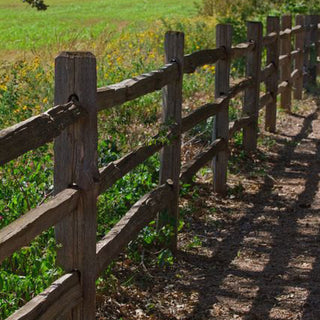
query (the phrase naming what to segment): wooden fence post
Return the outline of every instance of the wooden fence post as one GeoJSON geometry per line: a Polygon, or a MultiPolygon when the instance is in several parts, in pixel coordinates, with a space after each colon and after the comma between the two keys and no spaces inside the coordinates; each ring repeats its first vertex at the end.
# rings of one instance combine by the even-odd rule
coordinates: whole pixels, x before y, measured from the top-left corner
{"type": "MultiPolygon", "coordinates": [[[[292,105],[291,92],[292,88],[291,81],[291,71],[292,67],[291,58],[291,50],[292,52],[291,43],[291,34],[287,34],[280,42],[280,55],[289,55],[285,63],[282,64],[280,72],[280,78],[281,82],[285,81],[289,84],[284,90],[281,95],[281,107],[285,109],[287,112],[291,112],[291,103],[292,105]]],[[[292,29],[292,18],[289,14],[281,17],[281,30],[283,31],[287,29],[292,29]]]]}
{"type": "MultiPolygon", "coordinates": [[[[295,60],[295,69],[298,69],[301,73],[301,75],[295,80],[294,85],[294,98],[300,100],[302,99],[303,83],[303,74],[304,70],[303,66],[304,52],[304,42],[305,32],[304,31],[298,33],[295,38],[295,49],[297,50],[301,50],[295,60]]],[[[297,15],[296,18],[296,25],[300,25],[304,27],[305,23],[304,22],[304,16],[302,15],[297,15]]]]}
{"type": "MultiPolygon", "coordinates": [[[[219,152],[213,160],[214,187],[214,191],[223,195],[227,192],[227,177],[228,155],[227,149],[219,152]]],[[[231,61],[228,57],[224,60],[220,60],[216,63],[215,76],[215,98],[228,94],[230,75],[230,67],[231,61]]],[[[215,116],[213,134],[213,139],[222,138],[228,143],[229,121],[229,107],[227,106],[215,116]]],[[[218,24],[216,27],[216,48],[225,47],[227,54],[232,44],[232,25],[228,24],[218,24]]]]}
{"type": "Polygon", "coordinates": [[[304,25],[306,29],[305,31],[304,44],[304,73],[303,84],[304,88],[307,88],[309,83],[310,83],[309,78],[310,80],[310,53],[311,37],[311,33],[309,29],[309,27],[311,23],[311,16],[309,15],[305,15],[304,20],[304,25]]]}
{"type": "Polygon", "coordinates": [[[167,179],[171,179],[173,182],[173,188],[174,196],[172,201],[168,205],[166,213],[167,216],[163,216],[161,223],[164,224],[170,223],[173,227],[174,234],[170,242],[170,248],[174,253],[177,248],[177,231],[179,212],[178,202],[179,198],[179,180],[181,161],[181,124],[182,96],[183,74],[184,46],[184,33],[170,31],[165,34],[165,58],[166,64],[175,61],[179,64],[179,75],[173,83],[169,84],[163,88],[163,103],[162,122],[170,125],[174,123],[178,125],[177,135],[178,137],[172,144],[163,148],[160,154],[160,184],[165,183],[167,179]]]}
{"type": "Polygon", "coordinates": [[[310,22],[313,28],[313,30],[311,30],[310,37],[311,44],[315,44],[314,45],[310,51],[310,62],[309,60],[310,66],[310,84],[314,85],[315,86],[316,85],[317,69],[317,57],[319,45],[317,42],[318,37],[318,33],[315,27],[318,24],[319,20],[319,16],[317,15],[311,15],[310,18],[310,22]]]}
{"type": "Polygon", "coordinates": [[[254,117],[254,119],[250,125],[246,126],[243,130],[243,144],[246,151],[252,151],[256,150],[257,145],[258,125],[258,115],[259,111],[260,91],[261,67],[261,56],[262,48],[263,30],[262,23],[258,22],[247,22],[247,37],[248,41],[254,41],[255,47],[253,51],[249,53],[247,58],[246,77],[252,77],[253,81],[253,85],[245,90],[243,111],[245,115],[254,117]]]}
{"type": "MultiPolygon", "coordinates": [[[[316,32],[316,36],[315,38],[316,44],[315,43],[316,52],[316,75],[317,77],[320,72],[320,62],[319,64],[320,58],[320,32],[317,28],[316,32]]],[[[317,15],[317,26],[320,22],[320,15],[317,15]]]]}
{"type": "Polygon", "coordinates": [[[80,274],[83,300],[81,305],[72,311],[71,320],[95,320],[95,310],[96,226],[96,203],[98,192],[97,184],[99,176],[97,165],[97,141],[96,76],[96,58],[89,52],[63,52],[55,60],[55,104],[63,104],[73,99],[77,100],[82,107],[87,111],[87,117],[82,118],[68,128],[55,140],[54,149],[54,190],[56,194],[62,190],[73,185],[82,191],[78,207],[75,212],[67,217],[55,227],[57,243],[63,245],[58,251],[58,263],[67,272],[78,270],[80,274]]]}
{"type": "Polygon", "coordinates": [[[279,39],[280,25],[280,21],[279,17],[267,16],[267,34],[274,32],[278,34],[277,40],[267,47],[267,65],[272,63],[275,69],[275,70],[271,76],[267,78],[265,82],[266,86],[266,92],[272,94],[272,102],[266,105],[265,122],[265,129],[270,132],[276,132],[277,103],[278,80],[279,76],[278,74],[279,68],[279,39]]]}

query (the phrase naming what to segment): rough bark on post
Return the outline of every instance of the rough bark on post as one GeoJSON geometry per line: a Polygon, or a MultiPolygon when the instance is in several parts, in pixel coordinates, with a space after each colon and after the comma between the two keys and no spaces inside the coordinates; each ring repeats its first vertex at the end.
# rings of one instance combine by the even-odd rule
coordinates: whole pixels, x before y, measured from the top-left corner
{"type": "Polygon", "coordinates": [[[179,66],[179,77],[172,83],[164,87],[163,92],[163,102],[162,123],[170,125],[175,123],[179,126],[177,132],[178,138],[171,145],[163,148],[160,155],[160,184],[164,184],[170,178],[173,182],[173,189],[174,195],[173,200],[169,203],[166,212],[160,215],[161,224],[166,224],[168,223],[172,225],[174,234],[170,242],[170,248],[173,252],[176,251],[177,245],[177,228],[179,212],[178,211],[179,187],[179,180],[181,161],[181,125],[182,93],[183,71],[184,47],[184,33],[170,31],[165,34],[165,62],[168,63],[175,61],[179,66]]]}
{"type": "MultiPolygon", "coordinates": [[[[228,152],[225,150],[219,152],[213,160],[214,187],[214,191],[223,195],[227,192],[227,176],[228,156],[228,152]]],[[[225,60],[220,60],[216,63],[215,78],[215,97],[216,99],[228,93],[230,76],[230,67],[231,61],[229,57],[225,60]]],[[[218,113],[215,118],[213,132],[213,140],[221,138],[228,142],[229,124],[229,108],[227,105],[223,110],[218,113]]],[[[216,48],[223,47],[228,51],[231,47],[232,43],[232,25],[226,24],[220,24],[216,26],[216,48]]]]}
{"type": "Polygon", "coordinates": [[[268,46],[267,51],[267,65],[272,63],[275,69],[275,70],[271,76],[267,78],[265,82],[266,86],[266,92],[271,94],[272,98],[272,102],[266,105],[265,122],[265,129],[271,132],[276,132],[277,103],[278,80],[279,60],[279,43],[280,21],[278,17],[267,16],[267,34],[272,32],[276,32],[278,36],[276,40],[272,44],[268,46]]]}
{"type": "MultiPolygon", "coordinates": [[[[280,41],[280,55],[289,55],[288,59],[286,63],[282,65],[280,72],[280,78],[281,82],[284,81],[288,82],[288,86],[286,87],[281,95],[281,107],[285,109],[286,111],[291,112],[291,92],[292,88],[291,81],[291,54],[291,34],[289,34],[280,41]]],[[[281,30],[283,31],[287,29],[292,29],[292,18],[289,14],[281,17],[281,30]]]]}
{"type": "Polygon", "coordinates": [[[253,116],[254,120],[251,124],[243,129],[243,144],[246,151],[252,151],[256,150],[257,145],[258,125],[258,117],[260,96],[261,58],[262,46],[263,28],[261,22],[247,22],[247,37],[248,41],[254,41],[255,45],[254,50],[247,56],[246,77],[252,77],[253,81],[253,86],[245,90],[243,111],[246,116],[253,116]]]}
{"type": "MultiPolygon", "coordinates": [[[[295,69],[298,69],[301,73],[301,75],[295,80],[294,85],[294,98],[300,100],[302,99],[303,83],[303,71],[304,44],[304,40],[305,32],[300,32],[296,34],[295,43],[295,49],[301,51],[298,55],[295,60],[295,69]]],[[[302,15],[297,15],[296,18],[296,25],[299,25],[304,26],[304,16],[302,15]]]]}
{"type": "Polygon", "coordinates": [[[79,205],[76,211],[64,219],[55,227],[57,243],[63,245],[58,251],[58,264],[67,272],[78,270],[80,274],[83,300],[82,304],[74,310],[68,319],[77,320],[95,320],[95,291],[96,225],[96,205],[98,180],[99,176],[97,165],[97,130],[96,87],[96,58],[89,52],[63,52],[55,60],[55,104],[62,104],[67,102],[71,99],[76,99],[87,112],[87,117],[82,118],[68,128],[55,140],[54,149],[55,156],[54,173],[54,190],[56,194],[70,185],[74,185],[81,190],[79,205]]]}

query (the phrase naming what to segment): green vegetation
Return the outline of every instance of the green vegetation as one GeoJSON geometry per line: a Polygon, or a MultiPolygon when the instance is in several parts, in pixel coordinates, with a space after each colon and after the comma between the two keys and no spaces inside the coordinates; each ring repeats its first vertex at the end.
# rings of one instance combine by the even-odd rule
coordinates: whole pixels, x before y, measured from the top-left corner
{"type": "MultiPolygon", "coordinates": [[[[108,85],[159,67],[163,64],[163,39],[165,31],[171,29],[184,31],[186,35],[186,53],[201,49],[214,47],[216,17],[197,17],[193,0],[176,1],[98,0],[48,0],[49,10],[38,11],[19,1],[0,0],[0,33],[2,66],[0,70],[0,129],[4,128],[48,109],[53,103],[53,58],[62,50],[90,50],[97,56],[98,86],[108,85]]],[[[52,228],[6,260],[0,266],[0,319],[4,319],[16,309],[45,288],[63,272],[55,266],[55,243],[52,228]]],[[[0,168],[0,228],[4,227],[25,212],[45,201],[51,196],[53,187],[53,156],[52,145],[48,144],[13,161],[0,168]]],[[[143,141],[148,140],[159,130],[159,117],[161,110],[161,94],[158,92],[116,108],[103,112],[99,116],[99,167],[120,157],[143,141]]],[[[101,238],[141,196],[156,186],[158,181],[159,161],[158,156],[153,156],[118,182],[99,198],[97,239],[101,238]]],[[[157,232],[153,221],[128,248],[127,255],[134,260],[141,259],[140,250],[148,252],[155,246],[158,254],[150,252],[150,261],[162,267],[170,266],[174,260],[169,250],[159,250],[172,230],[166,226],[157,232]]],[[[200,89],[207,101],[213,97],[215,67],[206,65],[194,74],[185,76],[183,91],[186,99],[200,89]]],[[[193,129],[192,134],[202,134],[200,141],[204,143],[211,138],[212,119],[193,129]]],[[[230,115],[232,119],[236,118],[240,104],[234,101],[230,115]]],[[[183,111],[188,112],[203,103],[192,100],[183,111]]],[[[232,75],[236,77],[244,64],[240,61],[232,70],[232,75]]],[[[195,237],[190,247],[201,246],[201,240],[195,237]]],[[[181,192],[189,191],[189,185],[184,185],[181,192]]],[[[241,135],[236,138],[236,144],[240,144],[241,135]]],[[[240,187],[233,192],[240,193],[240,187]]],[[[193,190],[194,198],[198,194],[193,190]]],[[[105,283],[100,279],[97,283],[105,283]]]]}
{"type": "MultiPolygon", "coordinates": [[[[0,128],[4,128],[48,109],[53,103],[53,57],[62,49],[80,49],[93,51],[98,59],[98,86],[111,84],[159,67],[163,64],[163,40],[165,31],[172,29],[186,31],[186,53],[214,46],[214,19],[186,18],[195,12],[192,2],[178,1],[173,4],[169,1],[162,1],[161,5],[150,1],[138,2],[123,0],[116,3],[109,1],[47,1],[51,8],[40,13],[19,2],[10,3],[0,0],[0,14],[2,18],[0,25],[3,48],[1,52],[2,64],[0,75],[0,128]],[[12,50],[16,51],[14,57],[8,54],[12,50]]],[[[0,269],[0,320],[5,318],[53,282],[62,272],[55,264],[56,245],[52,228],[33,241],[31,245],[20,250],[3,262],[0,269]]],[[[48,144],[13,161],[0,168],[0,228],[4,227],[24,213],[51,197],[53,186],[53,157],[52,144],[48,144]]],[[[161,94],[158,92],[102,113],[99,118],[99,167],[120,157],[137,145],[139,141],[149,140],[159,128],[158,122],[161,109],[161,94]]],[[[100,196],[98,206],[98,226],[97,239],[101,238],[141,196],[155,187],[158,181],[159,161],[158,156],[154,156],[118,182],[104,194],[100,196]]],[[[164,267],[172,264],[173,258],[170,251],[161,249],[172,229],[165,227],[156,233],[155,223],[151,223],[141,234],[135,242],[130,244],[127,254],[133,260],[140,260],[140,249],[150,253],[149,262],[164,267]],[[157,254],[150,249],[157,246],[157,254]]],[[[190,96],[201,85],[212,97],[214,68],[206,66],[198,72],[187,77],[184,84],[184,97],[190,96]]],[[[99,279],[98,284],[105,282],[99,279]]]]}

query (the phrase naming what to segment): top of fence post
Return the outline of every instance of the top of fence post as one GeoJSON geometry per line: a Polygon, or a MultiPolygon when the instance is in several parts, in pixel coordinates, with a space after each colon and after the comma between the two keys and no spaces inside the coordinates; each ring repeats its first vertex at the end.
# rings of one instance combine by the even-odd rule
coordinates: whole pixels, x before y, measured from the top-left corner
{"type": "Polygon", "coordinates": [[[55,228],[57,242],[63,245],[58,251],[58,263],[67,271],[78,270],[80,274],[83,302],[82,306],[72,312],[72,320],[95,320],[95,297],[96,241],[96,201],[98,193],[98,184],[99,174],[97,164],[97,108],[96,99],[97,91],[96,68],[96,58],[89,52],[63,52],[56,58],[55,73],[55,104],[61,104],[73,99],[87,112],[87,116],[80,119],[68,128],[55,140],[54,149],[55,154],[54,171],[54,189],[56,193],[73,184],[81,190],[79,203],[76,211],[62,220],[55,228]]]}

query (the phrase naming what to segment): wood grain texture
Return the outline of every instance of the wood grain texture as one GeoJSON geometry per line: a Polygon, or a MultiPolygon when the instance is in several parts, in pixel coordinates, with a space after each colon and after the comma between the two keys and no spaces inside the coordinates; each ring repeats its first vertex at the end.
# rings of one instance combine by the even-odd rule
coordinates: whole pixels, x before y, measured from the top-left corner
{"type": "Polygon", "coordinates": [[[233,59],[234,59],[246,56],[247,54],[253,50],[255,46],[254,43],[250,42],[245,42],[236,45],[232,47],[227,51],[228,57],[228,58],[233,59]]]}
{"type": "Polygon", "coordinates": [[[170,32],[165,33],[165,54],[166,64],[173,60],[177,62],[179,66],[180,74],[176,81],[163,88],[163,94],[162,123],[173,123],[177,125],[177,137],[170,146],[166,146],[161,150],[160,157],[160,164],[159,183],[163,184],[170,178],[173,182],[174,196],[167,209],[166,214],[161,217],[162,223],[167,224],[171,224],[173,228],[173,235],[170,244],[170,249],[175,253],[177,246],[177,227],[179,211],[178,203],[179,193],[179,180],[181,161],[181,145],[182,93],[183,80],[184,58],[184,34],[180,32],[170,32]]]}
{"type": "Polygon", "coordinates": [[[106,166],[100,169],[100,181],[99,194],[105,191],[113,185],[114,183],[132,170],[162,148],[163,146],[168,145],[178,138],[177,132],[179,129],[176,125],[171,127],[165,135],[163,133],[159,133],[143,145],[119,159],[115,161],[111,162],[106,166]]]}
{"type": "Polygon", "coordinates": [[[193,73],[199,67],[204,66],[202,65],[212,64],[216,63],[218,60],[222,60],[226,59],[227,55],[225,48],[221,47],[220,48],[210,49],[198,51],[192,53],[184,56],[184,70],[183,68],[184,73],[193,73]]]}
{"type": "Polygon", "coordinates": [[[85,110],[79,105],[69,102],[69,103],[58,105],[39,115],[33,117],[0,131],[0,165],[2,165],[11,160],[12,160],[28,151],[39,147],[48,142],[50,142],[62,132],[66,128],[80,118],[85,116],[86,114],[85,110]]]}
{"type": "Polygon", "coordinates": [[[304,63],[303,70],[304,75],[303,82],[303,88],[307,88],[310,83],[310,60],[311,54],[310,56],[311,50],[311,30],[312,32],[311,23],[311,15],[305,15],[304,18],[305,29],[304,38],[304,54],[303,58],[304,60],[303,65],[304,63]]]}
{"type": "Polygon", "coordinates": [[[78,204],[79,196],[79,191],[74,189],[66,189],[56,195],[53,199],[30,211],[19,218],[7,226],[0,230],[0,263],[4,259],[9,256],[22,247],[27,245],[37,236],[47,229],[63,219],[66,216],[75,210],[78,204]]]}
{"type": "MultiPolygon", "coordinates": [[[[319,45],[317,41],[318,37],[318,33],[319,31],[315,28],[313,28],[310,33],[310,39],[312,47],[310,51],[309,65],[309,69],[310,77],[309,79],[312,86],[316,86],[317,68],[317,55],[319,47],[319,45]]],[[[313,15],[315,14],[311,15],[310,16],[310,24],[313,26],[317,26],[320,21],[319,20],[319,15],[313,15]]]]}
{"type": "MultiPolygon", "coordinates": [[[[292,65],[290,52],[292,51],[291,44],[291,33],[289,36],[281,39],[280,44],[280,53],[282,56],[279,60],[281,61],[280,66],[280,81],[288,81],[289,85],[285,88],[281,94],[280,104],[282,108],[284,108],[287,112],[291,112],[292,99],[291,96],[291,89],[290,78],[292,65]]],[[[281,30],[291,29],[292,25],[292,18],[289,14],[281,17],[281,30]]]]}
{"type": "Polygon", "coordinates": [[[297,69],[294,69],[291,73],[290,77],[290,81],[291,83],[295,83],[297,79],[301,79],[302,77],[302,71],[297,69]]]}
{"type": "Polygon", "coordinates": [[[76,271],[72,273],[68,273],[57,280],[48,288],[40,294],[35,297],[21,308],[6,319],[8,320],[50,320],[55,319],[68,312],[82,301],[82,297],[79,275],[76,271]]]}
{"type": "Polygon", "coordinates": [[[97,278],[107,267],[113,259],[117,257],[120,253],[127,245],[131,241],[135,239],[143,227],[147,226],[156,216],[157,213],[167,207],[170,202],[174,199],[175,195],[172,181],[168,180],[167,182],[144,196],[136,203],[131,208],[125,215],[108,233],[104,238],[97,243],[96,251],[97,261],[97,268],[95,274],[97,278]]]}
{"type": "Polygon", "coordinates": [[[289,83],[286,81],[282,81],[278,86],[278,94],[280,94],[286,90],[287,88],[288,86],[289,88],[289,83]]]}
{"type": "Polygon", "coordinates": [[[231,139],[235,133],[248,126],[254,121],[255,121],[254,117],[250,116],[252,117],[244,117],[236,120],[230,123],[229,124],[229,139],[231,139]]]}
{"type": "Polygon", "coordinates": [[[270,77],[274,73],[276,72],[276,68],[274,63],[270,62],[272,63],[267,64],[267,66],[263,69],[261,71],[260,81],[263,82],[265,82],[269,76],[270,77]]]}
{"type": "Polygon", "coordinates": [[[179,73],[178,64],[174,62],[170,62],[163,67],[158,70],[153,71],[138,76],[131,79],[128,79],[116,84],[111,85],[106,87],[102,87],[97,89],[97,99],[98,111],[106,109],[119,105],[137,98],[152,92],[162,89],[166,85],[175,81],[179,77],[179,73]]]}
{"type": "Polygon", "coordinates": [[[273,97],[271,93],[269,92],[266,93],[260,97],[259,107],[259,111],[260,110],[266,106],[267,105],[273,102],[273,97]]]}
{"type": "Polygon", "coordinates": [[[55,226],[57,242],[63,245],[58,251],[58,262],[66,271],[79,270],[81,277],[81,282],[83,301],[81,307],[72,312],[72,320],[95,320],[95,276],[91,270],[95,270],[96,226],[96,201],[98,193],[98,186],[99,174],[97,166],[97,137],[96,70],[96,59],[90,52],[63,52],[56,58],[55,77],[55,104],[65,103],[72,96],[76,97],[82,106],[87,112],[87,116],[66,129],[56,140],[54,147],[55,155],[54,178],[54,186],[55,194],[71,184],[75,184],[80,190],[80,200],[77,210],[55,226]]]}
{"type": "MultiPolygon", "coordinates": [[[[228,153],[223,150],[217,153],[213,159],[212,165],[213,171],[213,179],[214,191],[222,195],[225,195],[227,191],[227,187],[226,183],[227,179],[228,153]]],[[[229,90],[230,72],[230,68],[231,60],[229,55],[227,59],[218,61],[216,65],[215,76],[215,98],[217,99],[228,94],[229,90]]],[[[229,108],[228,106],[216,115],[213,130],[213,141],[217,139],[222,139],[227,142],[228,140],[229,116],[229,108]]],[[[220,24],[216,26],[216,46],[223,46],[228,53],[232,45],[232,26],[227,24],[220,24]]]]}
{"type": "Polygon", "coordinates": [[[191,182],[193,176],[203,167],[209,162],[210,162],[215,155],[220,151],[223,150],[227,151],[227,145],[224,139],[217,139],[211,143],[205,150],[196,155],[193,159],[184,165],[181,170],[180,179],[182,183],[186,183],[191,182]]]}
{"type": "Polygon", "coordinates": [[[246,151],[254,151],[257,146],[257,123],[259,107],[261,64],[262,40],[262,24],[259,22],[247,22],[247,37],[248,41],[253,41],[255,44],[255,50],[250,53],[247,58],[246,69],[246,77],[252,77],[254,84],[253,86],[245,90],[243,112],[244,116],[254,117],[255,121],[254,121],[248,126],[243,129],[243,144],[246,151]]]}
{"type": "Polygon", "coordinates": [[[289,52],[288,54],[284,54],[279,56],[279,66],[281,67],[286,66],[289,62],[290,64],[291,58],[291,56],[289,52]]]}
{"type": "Polygon", "coordinates": [[[274,43],[278,39],[279,35],[277,32],[269,32],[271,33],[267,33],[267,35],[263,37],[262,44],[263,47],[266,47],[274,43]]]}
{"type": "MultiPolygon", "coordinates": [[[[265,130],[271,132],[276,132],[277,106],[278,83],[279,77],[279,60],[280,46],[279,37],[277,37],[275,41],[267,48],[267,64],[272,64],[274,72],[268,77],[264,78],[266,89],[266,95],[260,99],[260,108],[265,105],[266,106],[265,119],[265,130]]],[[[275,33],[278,35],[280,31],[280,21],[279,17],[275,17],[267,16],[267,33],[275,33]]]]}

